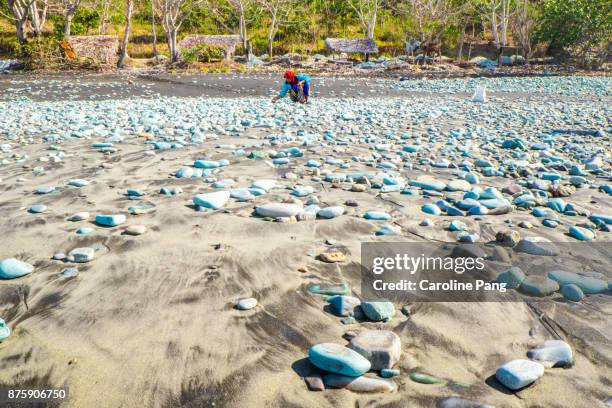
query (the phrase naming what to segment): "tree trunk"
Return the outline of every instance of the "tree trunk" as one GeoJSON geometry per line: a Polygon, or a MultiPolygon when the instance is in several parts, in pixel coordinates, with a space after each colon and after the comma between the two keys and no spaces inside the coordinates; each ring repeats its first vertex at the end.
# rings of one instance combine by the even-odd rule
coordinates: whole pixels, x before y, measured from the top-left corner
{"type": "Polygon", "coordinates": [[[168,30],[167,34],[168,40],[168,44],[170,55],[170,62],[173,63],[178,61],[179,59],[179,55],[178,51],[177,42],[178,28],[173,28],[169,30],[168,30]]]}
{"type": "Polygon", "coordinates": [[[27,39],[25,31],[25,22],[22,20],[17,19],[15,22],[16,30],[16,34],[19,44],[24,45],[27,43],[27,39]]]}
{"type": "Polygon", "coordinates": [[[457,56],[457,60],[460,62],[462,59],[463,49],[465,37],[465,33],[466,27],[464,23],[461,30],[459,42],[457,56]]]}
{"type": "MultiPolygon", "coordinates": [[[[377,18],[377,3],[376,5],[375,3],[373,12],[369,22],[368,21],[367,30],[367,38],[372,39],[374,38],[374,35],[377,18]]],[[[377,2],[379,0],[372,0],[377,2]]]]}
{"type": "Polygon", "coordinates": [[[247,37],[246,20],[245,13],[242,5],[240,5],[240,11],[239,9],[240,18],[239,23],[240,35],[243,49],[246,53],[247,49],[247,37]]]}
{"type": "Polygon", "coordinates": [[[153,37],[153,54],[155,58],[158,54],[157,49],[157,36],[156,31],[155,18],[154,5],[153,0],[150,0],[151,24],[152,33],[153,37]]]}
{"type": "Polygon", "coordinates": [[[71,34],[71,26],[74,14],[70,12],[68,12],[65,17],[64,35],[64,39],[68,40],[70,38],[71,34]]]}
{"type": "Polygon", "coordinates": [[[272,34],[271,33],[268,37],[267,45],[268,47],[268,54],[270,59],[272,58],[273,54],[273,44],[274,38],[272,34]]]}
{"type": "Polygon", "coordinates": [[[125,16],[125,27],[122,42],[119,60],[117,66],[122,69],[125,65],[125,60],[127,57],[127,51],[129,36],[131,28],[131,18],[133,10],[133,0],[127,0],[127,8],[125,16]]]}

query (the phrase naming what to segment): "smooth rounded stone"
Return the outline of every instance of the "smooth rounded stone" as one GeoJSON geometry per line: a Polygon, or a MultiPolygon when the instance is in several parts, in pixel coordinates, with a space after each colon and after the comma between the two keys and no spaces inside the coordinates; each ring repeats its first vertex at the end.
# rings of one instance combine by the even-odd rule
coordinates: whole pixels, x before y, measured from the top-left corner
{"type": "Polygon", "coordinates": [[[313,376],[308,376],[304,377],[304,379],[310,391],[323,391],[325,390],[325,386],[322,377],[319,375],[311,375],[313,376]]]}
{"type": "Polygon", "coordinates": [[[433,180],[421,181],[415,180],[417,181],[409,181],[409,185],[413,187],[418,187],[422,189],[423,190],[427,190],[442,191],[446,189],[447,185],[443,182],[438,180],[433,180]]]}
{"type": "Polygon", "coordinates": [[[510,264],[508,263],[511,263],[511,259],[510,255],[506,249],[507,248],[505,248],[501,246],[497,245],[493,248],[492,259],[499,262],[510,264]]]}
{"type": "Polygon", "coordinates": [[[485,251],[480,245],[476,245],[472,243],[467,243],[463,244],[459,244],[454,247],[451,252],[451,257],[460,258],[483,258],[483,259],[487,257],[487,253],[485,251]]]}
{"type": "Polygon", "coordinates": [[[9,337],[11,333],[11,331],[4,319],[0,318],[0,341],[2,341],[9,337]]]}
{"type": "Polygon", "coordinates": [[[336,263],[345,262],[346,260],[346,256],[344,253],[340,252],[327,252],[319,254],[319,258],[320,260],[327,263],[336,263]]]}
{"type": "Polygon", "coordinates": [[[517,360],[513,360],[501,366],[496,372],[495,376],[500,383],[511,390],[517,390],[525,387],[531,384],[541,377],[543,376],[545,367],[540,363],[528,360],[518,359],[517,360]]]}
{"type": "Polygon", "coordinates": [[[251,184],[251,188],[261,189],[267,192],[268,191],[276,187],[277,184],[275,180],[263,179],[264,180],[259,180],[255,181],[251,184]]]}
{"type": "Polygon", "coordinates": [[[486,215],[489,213],[489,209],[488,208],[480,204],[469,208],[469,214],[477,216],[486,215]]]}
{"type": "Polygon", "coordinates": [[[128,189],[126,193],[128,197],[141,197],[145,195],[146,194],[142,191],[137,189],[128,189]]]}
{"type": "Polygon", "coordinates": [[[122,214],[115,214],[113,215],[96,215],[95,221],[98,225],[112,227],[122,224],[126,221],[126,216],[122,214]]]}
{"type": "Polygon", "coordinates": [[[430,227],[428,226],[433,226],[434,224],[432,220],[425,218],[427,219],[423,219],[419,225],[421,226],[430,227]]]}
{"type": "Polygon", "coordinates": [[[43,204],[35,204],[31,206],[28,211],[33,214],[42,213],[46,211],[47,210],[47,206],[43,204]]]}
{"type": "Polygon", "coordinates": [[[464,212],[454,207],[448,206],[446,208],[446,214],[449,216],[456,216],[465,217],[466,215],[464,212]]]}
{"type": "Polygon", "coordinates": [[[396,236],[401,235],[401,228],[398,226],[394,226],[390,224],[385,224],[378,230],[375,233],[376,236],[396,236]]]}
{"type": "Polygon", "coordinates": [[[385,212],[381,211],[367,211],[364,215],[364,219],[386,221],[391,219],[391,215],[385,212]]]}
{"type": "Polygon", "coordinates": [[[400,370],[398,369],[391,369],[387,368],[389,369],[382,369],[380,373],[381,377],[386,378],[390,378],[395,377],[400,375],[400,370]]]}
{"type": "Polygon", "coordinates": [[[448,228],[449,231],[462,231],[466,229],[468,229],[467,228],[466,224],[460,221],[455,220],[451,222],[448,228]]]}
{"type": "Polygon", "coordinates": [[[550,295],[555,292],[559,290],[559,284],[555,281],[547,277],[537,276],[533,275],[531,276],[527,276],[522,282],[519,288],[520,291],[528,295],[539,297],[544,297],[550,295]]]}
{"type": "Polygon", "coordinates": [[[367,185],[363,184],[353,184],[351,187],[351,191],[354,192],[365,192],[367,189],[367,185]]]}
{"type": "Polygon", "coordinates": [[[81,235],[87,235],[95,232],[95,229],[90,227],[81,227],[76,230],[76,234],[81,235]]]}
{"type": "Polygon", "coordinates": [[[548,368],[555,367],[569,367],[573,365],[573,355],[571,347],[565,341],[559,340],[546,340],[544,343],[533,349],[528,351],[527,356],[530,359],[538,362],[548,368]]]}
{"type": "Polygon", "coordinates": [[[457,397],[448,397],[437,401],[436,408],[494,408],[493,406],[472,401],[457,397]]]}
{"type": "Polygon", "coordinates": [[[458,207],[464,210],[469,210],[474,207],[478,206],[482,206],[481,205],[476,199],[472,198],[465,198],[464,196],[464,199],[459,201],[456,203],[457,207],[458,207]]]}
{"type": "Polygon", "coordinates": [[[345,210],[346,209],[342,206],[331,206],[319,210],[317,214],[317,216],[322,218],[329,219],[335,218],[344,214],[345,210]]]}
{"type": "Polygon", "coordinates": [[[239,300],[234,307],[239,310],[248,310],[252,309],[257,306],[258,302],[257,299],[253,298],[247,298],[239,300]]]}
{"type": "Polygon", "coordinates": [[[496,240],[497,242],[511,247],[515,247],[520,241],[520,232],[513,230],[507,230],[503,231],[496,232],[496,240]]]}
{"type": "Polygon", "coordinates": [[[88,212],[80,212],[73,215],[69,218],[69,221],[77,222],[80,221],[88,220],[90,217],[90,213],[88,212]]]}
{"type": "Polygon", "coordinates": [[[421,208],[422,212],[433,215],[437,215],[436,216],[441,214],[441,210],[438,206],[434,204],[428,203],[429,204],[424,204],[421,208]]]}
{"type": "Polygon", "coordinates": [[[579,302],[584,298],[584,294],[582,290],[578,286],[574,284],[562,285],[560,292],[564,297],[564,298],[571,301],[575,302],[579,302]]]}
{"type": "Polygon", "coordinates": [[[350,200],[346,200],[345,205],[349,207],[358,207],[359,205],[359,204],[356,200],[348,199],[350,200]]]}
{"type": "Polygon", "coordinates": [[[76,276],[78,273],[78,269],[73,267],[69,267],[62,269],[62,270],[59,275],[66,278],[76,276]]]}
{"type": "Polygon", "coordinates": [[[572,284],[577,286],[586,294],[596,294],[605,292],[608,288],[608,284],[605,280],[587,276],[579,275],[573,272],[561,271],[549,271],[547,277],[557,282],[560,286],[572,284]]]}
{"type": "Polygon", "coordinates": [[[515,289],[519,287],[526,277],[523,271],[518,267],[513,266],[507,270],[499,274],[496,279],[497,283],[506,283],[506,288],[511,289],[515,289]]]}
{"type": "Polygon", "coordinates": [[[411,373],[410,373],[409,377],[412,381],[417,382],[423,384],[444,384],[448,381],[436,377],[421,373],[415,372],[411,373]]]}
{"type": "Polygon", "coordinates": [[[200,194],[193,197],[192,200],[195,205],[202,207],[216,210],[222,207],[229,201],[230,197],[230,191],[218,191],[216,192],[200,194]]]}
{"type": "Polygon", "coordinates": [[[295,204],[281,203],[269,203],[254,207],[257,215],[264,217],[271,217],[275,218],[282,217],[294,217],[301,213],[303,210],[301,206],[295,204]]]}
{"type": "Polygon", "coordinates": [[[21,277],[31,273],[34,269],[34,266],[28,263],[19,260],[14,258],[8,258],[0,261],[0,279],[12,279],[21,277]]]}
{"type": "Polygon", "coordinates": [[[360,354],[355,351],[336,343],[321,343],[311,347],[308,354],[310,362],[317,367],[325,371],[352,377],[358,377],[370,370],[371,366],[370,362],[360,354]]]}
{"type": "Polygon", "coordinates": [[[194,163],[194,167],[197,168],[208,169],[212,169],[220,167],[220,166],[219,162],[215,161],[205,160],[196,160],[194,163]]]}
{"type": "Polygon", "coordinates": [[[361,332],[354,338],[350,342],[348,347],[356,351],[370,361],[371,365],[371,369],[375,370],[390,369],[399,361],[401,354],[401,342],[399,336],[392,331],[384,330],[366,330],[361,332]]]}
{"type": "Polygon", "coordinates": [[[577,226],[571,226],[569,229],[569,234],[573,237],[581,241],[588,241],[592,240],[596,237],[595,236],[594,232],[586,228],[581,227],[577,226]]]}
{"type": "Polygon", "coordinates": [[[326,300],[330,305],[332,311],[335,315],[345,317],[353,315],[355,307],[360,306],[361,302],[358,298],[350,296],[340,295],[336,295],[328,298],[326,300]]]}
{"type": "Polygon", "coordinates": [[[241,189],[234,189],[230,190],[230,197],[236,200],[241,202],[248,201],[255,199],[255,195],[253,195],[249,189],[243,188],[239,188],[241,189]]]}
{"type": "Polygon", "coordinates": [[[54,260],[62,261],[66,259],[67,256],[63,253],[57,253],[53,255],[52,258],[54,260]]]}
{"type": "Polygon", "coordinates": [[[178,187],[161,187],[160,191],[159,192],[160,194],[169,195],[167,196],[182,194],[183,192],[182,188],[178,187]]]}
{"type": "Polygon", "coordinates": [[[315,189],[311,186],[296,186],[291,193],[293,195],[297,197],[304,197],[309,195],[313,193],[315,189]]]}
{"type": "Polygon", "coordinates": [[[546,219],[542,221],[542,225],[547,227],[550,228],[556,228],[559,224],[558,220],[548,219],[546,219]]]}
{"type": "Polygon", "coordinates": [[[368,320],[376,322],[381,321],[387,321],[394,317],[396,311],[394,306],[392,302],[378,301],[367,301],[361,303],[361,308],[368,320]]]}
{"type": "Polygon", "coordinates": [[[519,241],[516,247],[517,250],[533,255],[546,256],[558,256],[559,252],[558,248],[550,241],[544,238],[540,237],[525,237],[519,241]]]}
{"type": "Polygon", "coordinates": [[[386,380],[363,376],[357,377],[353,377],[342,375],[330,374],[326,374],[323,378],[325,386],[331,388],[343,388],[358,393],[382,393],[395,391],[396,387],[394,383],[386,380]]]}
{"type": "Polygon", "coordinates": [[[520,221],[518,225],[520,228],[529,229],[533,228],[533,224],[532,224],[528,221],[520,221]]]}
{"type": "Polygon", "coordinates": [[[53,192],[57,189],[55,187],[51,186],[41,186],[43,187],[38,187],[35,191],[36,194],[48,194],[53,192]]]}
{"type": "Polygon", "coordinates": [[[144,234],[147,230],[146,226],[142,225],[131,225],[126,228],[125,233],[129,235],[136,236],[144,234]]]}
{"type": "Polygon", "coordinates": [[[69,252],[68,256],[68,260],[77,263],[84,263],[89,262],[94,259],[95,254],[95,250],[90,247],[84,247],[80,248],[76,248],[69,252]]]}
{"type": "Polygon", "coordinates": [[[468,181],[464,180],[453,180],[449,182],[448,181],[446,188],[447,190],[452,192],[455,191],[470,191],[472,187],[470,183],[468,181]]]}

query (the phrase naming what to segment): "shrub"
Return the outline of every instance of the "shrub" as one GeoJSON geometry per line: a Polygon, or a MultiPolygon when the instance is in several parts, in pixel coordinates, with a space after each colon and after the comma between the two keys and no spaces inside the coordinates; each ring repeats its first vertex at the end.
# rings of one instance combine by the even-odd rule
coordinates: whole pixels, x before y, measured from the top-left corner
{"type": "Polygon", "coordinates": [[[204,44],[200,44],[192,48],[183,52],[183,58],[188,64],[198,62],[202,63],[206,63],[223,58],[224,56],[224,49],[220,47],[212,46],[204,44]]]}

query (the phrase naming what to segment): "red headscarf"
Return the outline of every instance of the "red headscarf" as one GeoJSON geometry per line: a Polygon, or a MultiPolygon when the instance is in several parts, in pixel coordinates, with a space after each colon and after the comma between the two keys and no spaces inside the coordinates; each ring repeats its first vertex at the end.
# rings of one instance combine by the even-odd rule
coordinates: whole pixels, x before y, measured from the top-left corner
{"type": "Polygon", "coordinates": [[[296,84],[298,82],[297,77],[295,72],[291,70],[287,70],[284,74],[284,78],[286,79],[288,83],[292,84],[296,84]]]}

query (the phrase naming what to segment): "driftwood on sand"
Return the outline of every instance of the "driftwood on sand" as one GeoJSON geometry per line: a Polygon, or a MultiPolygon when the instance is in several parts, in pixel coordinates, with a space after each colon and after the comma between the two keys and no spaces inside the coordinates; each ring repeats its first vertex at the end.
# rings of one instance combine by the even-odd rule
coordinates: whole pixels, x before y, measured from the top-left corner
{"type": "Polygon", "coordinates": [[[239,35],[188,35],[178,44],[179,50],[189,50],[201,44],[223,48],[225,54],[225,58],[228,59],[234,54],[237,47],[241,40],[239,35]]]}

